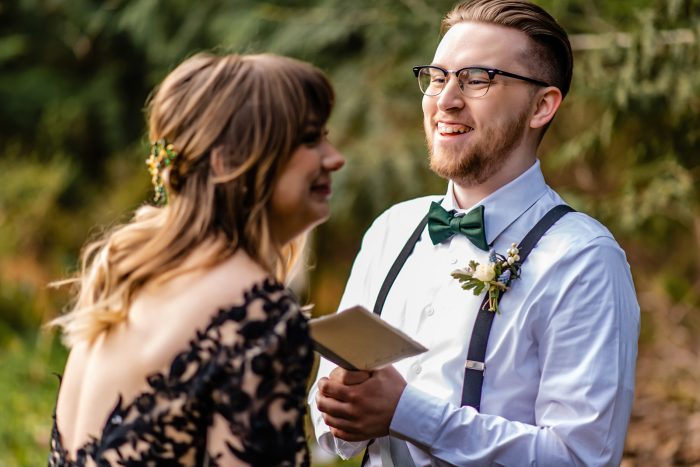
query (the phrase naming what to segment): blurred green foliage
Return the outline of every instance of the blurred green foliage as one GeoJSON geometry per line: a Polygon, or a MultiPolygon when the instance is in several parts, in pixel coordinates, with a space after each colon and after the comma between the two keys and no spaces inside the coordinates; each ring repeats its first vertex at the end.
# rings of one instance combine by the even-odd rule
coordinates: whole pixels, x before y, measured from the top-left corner
{"type": "Polygon", "coordinates": [[[60,380],[52,373],[62,367],[66,357],[66,351],[56,339],[43,336],[32,339],[23,338],[16,337],[5,340],[0,356],[0,366],[2,373],[0,380],[0,402],[2,409],[0,428],[0,465],[4,467],[13,467],[46,465],[51,425],[51,416],[60,380]]]}
{"type": "MultiPolygon", "coordinates": [[[[85,239],[111,224],[127,219],[130,211],[148,198],[149,180],[143,164],[146,153],[143,107],[150,91],[181,59],[203,50],[222,52],[275,52],[311,61],[329,73],[337,91],[337,106],[331,122],[331,137],[350,160],[337,178],[333,218],[315,233],[308,297],[322,313],[335,309],[363,231],[377,214],[397,200],[444,190],[444,181],[429,173],[421,123],[420,96],[409,68],[430,61],[439,39],[439,19],[453,5],[453,0],[240,0],[191,2],[183,0],[0,0],[0,331],[0,353],[5,387],[0,388],[0,465],[36,465],[43,462],[55,386],[46,382],[48,367],[60,372],[63,354],[40,349],[54,348],[50,335],[35,335],[35,330],[67,302],[66,292],[49,292],[45,285],[72,272],[85,239]]],[[[543,143],[541,155],[548,181],[574,206],[604,221],[628,253],[643,310],[642,355],[664,364],[663,378],[683,378],[671,396],[692,411],[700,410],[699,397],[682,381],[698,382],[697,371],[687,371],[687,359],[666,361],[669,349],[699,357],[700,229],[699,189],[700,162],[700,3],[696,0],[631,0],[624,2],[577,0],[540,0],[571,34],[577,52],[573,88],[543,143]]]]}

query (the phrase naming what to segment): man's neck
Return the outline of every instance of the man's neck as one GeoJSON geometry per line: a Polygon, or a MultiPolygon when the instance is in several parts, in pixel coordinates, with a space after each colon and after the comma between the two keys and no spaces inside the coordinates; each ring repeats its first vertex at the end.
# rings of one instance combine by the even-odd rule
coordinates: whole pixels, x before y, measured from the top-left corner
{"type": "Polygon", "coordinates": [[[458,180],[453,180],[453,190],[456,203],[459,208],[464,209],[469,209],[488,196],[499,189],[517,178],[529,169],[535,162],[537,158],[533,152],[530,157],[510,157],[501,169],[488,179],[480,184],[471,184],[458,180]]]}

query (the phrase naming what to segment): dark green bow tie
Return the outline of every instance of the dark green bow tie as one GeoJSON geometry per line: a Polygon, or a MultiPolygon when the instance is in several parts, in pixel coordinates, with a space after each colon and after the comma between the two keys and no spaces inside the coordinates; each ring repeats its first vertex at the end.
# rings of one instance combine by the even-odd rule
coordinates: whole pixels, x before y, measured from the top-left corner
{"type": "Polygon", "coordinates": [[[441,243],[456,234],[463,234],[476,246],[484,251],[488,251],[488,246],[485,234],[483,216],[484,218],[484,206],[479,206],[465,215],[455,215],[455,211],[448,212],[438,203],[432,201],[428,216],[428,231],[433,244],[441,243]]]}

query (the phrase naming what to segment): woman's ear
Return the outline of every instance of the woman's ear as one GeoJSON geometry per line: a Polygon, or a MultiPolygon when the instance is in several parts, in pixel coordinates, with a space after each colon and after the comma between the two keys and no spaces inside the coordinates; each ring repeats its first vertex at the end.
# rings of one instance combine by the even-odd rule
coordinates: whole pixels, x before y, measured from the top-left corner
{"type": "Polygon", "coordinates": [[[212,172],[214,177],[218,177],[225,174],[225,169],[224,159],[222,155],[221,146],[212,149],[210,155],[210,164],[212,172]]]}
{"type": "Polygon", "coordinates": [[[552,120],[562,101],[563,97],[560,90],[552,85],[538,92],[534,110],[530,120],[530,127],[534,129],[541,128],[548,124],[552,120]]]}

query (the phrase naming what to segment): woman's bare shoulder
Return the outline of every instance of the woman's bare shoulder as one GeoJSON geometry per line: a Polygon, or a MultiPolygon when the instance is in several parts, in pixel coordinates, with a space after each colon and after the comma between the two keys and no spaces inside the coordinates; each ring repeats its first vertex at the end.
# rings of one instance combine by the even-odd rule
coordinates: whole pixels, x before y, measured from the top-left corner
{"type": "Polygon", "coordinates": [[[245,252],[240,251],[215,266],[204,270],[196,270],[181,275],[157,287],[142,291],[135,299],[129,314],[131,322],[138,324],[141,318],[148,320],[154,318],[154,314],[172,314],[184,318],[190,316],[194,322],[198,321],[195,316],[208,315],[217,312],[220,308],[234,304],[243,300],[245,292],[254,286],[270,278],[269,274],[262,266],[251,259],[245,252]]]}

